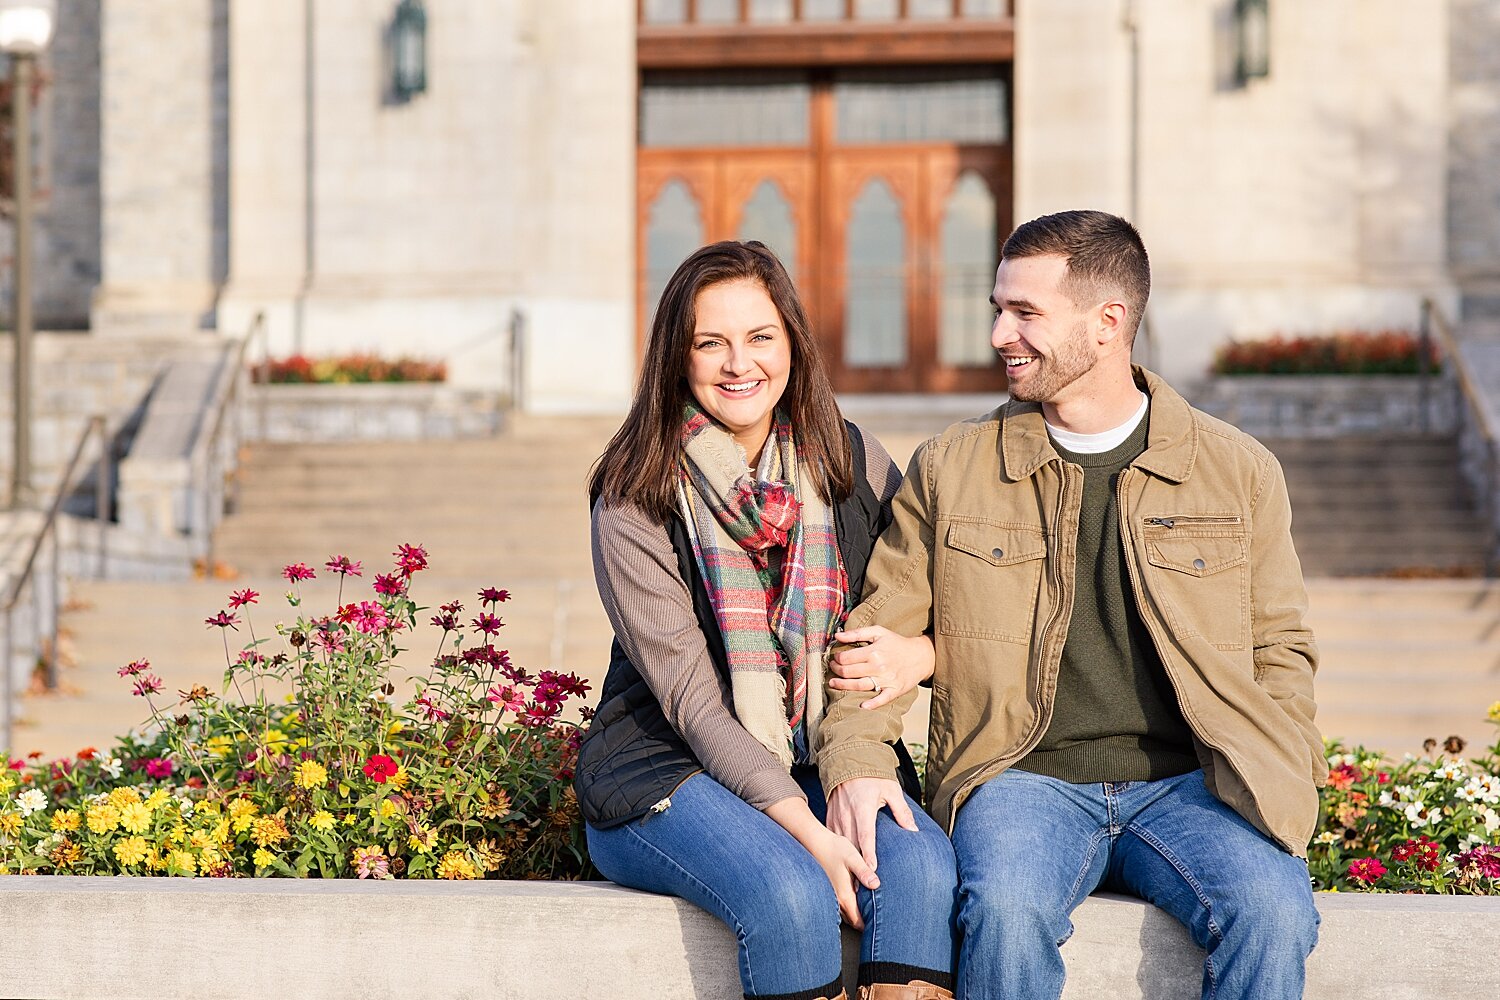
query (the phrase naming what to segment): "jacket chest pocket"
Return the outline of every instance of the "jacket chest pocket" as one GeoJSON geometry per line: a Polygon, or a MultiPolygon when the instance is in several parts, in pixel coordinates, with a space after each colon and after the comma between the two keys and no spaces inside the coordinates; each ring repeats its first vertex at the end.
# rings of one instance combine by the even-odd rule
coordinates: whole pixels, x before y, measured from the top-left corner
{"type": "Polygon", "coordinates": [[[1160,606],[1175,637],[1182,639],[1201,637],[1221,650],[1246,650],[1251,636],[1248,551],[1249,541],[1241,515],[1168,515],[1144,518],[1143,531],[1150,594],[1160,606]]]}
{"type": "Polygon", "coordinates": [[[941,609],[938,619],[938,631],[948,636],[994,639],[1024,643],[1030,640],[1047,549],[1041,528],[973,522],[951,522],[944,536],[940,590],[941,609]]]}

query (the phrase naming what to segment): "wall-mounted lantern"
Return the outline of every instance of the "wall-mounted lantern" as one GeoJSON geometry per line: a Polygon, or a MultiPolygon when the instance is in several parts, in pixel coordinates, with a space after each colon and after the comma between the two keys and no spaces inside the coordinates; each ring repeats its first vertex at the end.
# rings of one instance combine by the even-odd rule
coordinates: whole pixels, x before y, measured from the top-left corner
{"type": "Polygon", "coordinates": [[[400,0],[395,11],[390,33],[391,46],[392,92],[398,102],[409,101],[427,90],[427,18],[422,0],[400,0]]]}
{"type": "Polygon", "coordinates": [[[1269,0],[1235,0],[1234,14],[1235,76],[1239,87],[1247,86],[1250,80],[1268,77],[1270,69],[1270,39],[1269,0]]]}

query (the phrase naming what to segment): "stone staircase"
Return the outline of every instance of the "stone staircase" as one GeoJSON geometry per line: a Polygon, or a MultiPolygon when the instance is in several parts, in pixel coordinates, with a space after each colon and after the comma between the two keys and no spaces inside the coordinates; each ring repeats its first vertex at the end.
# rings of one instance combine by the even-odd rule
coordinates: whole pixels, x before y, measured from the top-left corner
{"type": "MultiPolygon", "coordinates": [[[[74,609],[65,616],[78,665],[63,671],[63,694],[29,698],[16,749],[59,754],[106,742],[147,715],[114,671],[128,660],[147,656],[173,692],[198,682],[218,686],[225,662],[221,635],[201,621],[223,607],[228,590],[250,586],[263,595],[250,618],[260,636],[295,614],[283,602],[282,565],[300,560],[319,568],[332,553],[363,561],[366,575],[346,588],[344,598],[367,587],[400,541],[424,544],[432,563],[413,588],[418,601],[432,606],[457,598],[471,606],[480,586],[509,588],[502,642],[525,667],[574,670],[596,682],[601,680],[611,633],[591,581],[584,478],[614,427],[614,420],[533,418],[492,439],[449,442],[253,446],[244,458],[238,504],[217,535],[219,559],[238,573],[234,579],[183,583],[85,582],[74,587],[74,609]]],[[[1309,570],[1313,623],[1324,655],[1319,677],[1320,723],[1326,733],[1399,753],[1419,750],[1423,739],[1457,733],[1475,741],[1489,739],[1484,709],[1500,697],[1500,583],[1481,580],[1316,579],[1316,574],[1422,566],[1407,550],[1473,557],[1476,544],[1419,532],[1468,516],[1441,451],[1415,447],[1357,449],[1273,441],[1289,471],[1299,544],[1309,570]],[[1379,475],[1359,475],[1341,464],[1357,453],[1381,457],[1379,475]],[[1426,456],[1421,471],[1394,474],[1395,455],[1426,456]],[[1427,491],[1422,502],[1393,497],[1400,484],[1427,491]]],[[[869,423],[903,468],[912,448],[951,416],[945,412],[898,414],[888,410],[869,423]]],[[[322,615],[335,607],[337,583],[322,572],[303,588],[305,610],[322,615]]],[[[412,638],[404,665],[419,670],[430,657],[437,636],[425,628],[412,638]]],[[[908,738],[925,740],[926,692],[908,718],[908,738]]]]}
{"type": "Polygon", "coordinates": [[[1452,436],[1410,434],[1263,440],[1283,465],[1293,508],[1293,534],[1307,576],[1475,576],[1484,570],[1486,539],[1482,519],[1461,473],[1457,440],[1452,436]]]}

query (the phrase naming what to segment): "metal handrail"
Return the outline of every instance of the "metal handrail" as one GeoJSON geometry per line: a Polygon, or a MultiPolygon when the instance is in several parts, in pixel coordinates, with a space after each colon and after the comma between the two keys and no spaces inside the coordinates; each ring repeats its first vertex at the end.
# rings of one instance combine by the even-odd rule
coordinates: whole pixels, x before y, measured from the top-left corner
{"type": "MultiPolygon", "coordinates": [[[[60,589],[60,548],[56,526],[59,514],[77,475],[89,439],[97,435],[99,439],[99,455],[95,489],[95,520],[98,527],[96,573],[102,577],[105,571],[110,487],[113,474],[111,449],[105,416],[91,416],[76,443],[40,528],[35,532],[24,566],[7,590],[0,614],[4,618],[3,667],[3,746],[8,753],[13,744],[15,683],[14,672],[14,614],[26,585],[32,583],[41,549],[50,539],[52,574],[50,591],[51,609],[51,645],[45,660],[45,681],[49,690],[57,686],[60,589]]],[[[32,590],[35,630],[40,637],[43,619],[40,591],[33,585],[32,590]]]]}
{"type": "MultiPolygon", "coordinates": [[[[216,556],[214,504],[219,504],[221,514],[224,505],[233,501],[233,492],[238,483],[228,482],[231,493],[223,494],[211,488],[213,477],[222,474],[223,470],[213,468],[213,462],[231,405],[241,399],[242,385],[247,376],[246,359],[252,342],[259,340],[264,344],[266,325],[265,311],[256,314],[234,353],[232,360],[221,377],[222,381],[216,392],[208,425],[208,433],[196,440],[190,459],[190,467],[195,471],[202,467],[202,489],[198,491],[203,503],[203,527],[205,535],[204,564],[205,575],[213,577],[216,556]]],[[[265,428],[264,401],[262,397],[259,415],[262,434],[265,428]]]]}
{"type": "Polygon", "coordinates": [[[1489,538],[1485,561],[1486,575],[1494,575],[1497,563],[1497,551],[1500,547],[1500,525],[1496,524],[1497,502],[1496,492],[1500,489],[1500,432],[1475,376],[1461,352],[1457,338],[1437,302],[1429,297],[1424,297],[1421,304],[1421,348],[1424,358],[1434,335],[1444,358],[1451,367],[1483,449],[1484,456],[1482,480],[1474,485],[1489,538]]]}

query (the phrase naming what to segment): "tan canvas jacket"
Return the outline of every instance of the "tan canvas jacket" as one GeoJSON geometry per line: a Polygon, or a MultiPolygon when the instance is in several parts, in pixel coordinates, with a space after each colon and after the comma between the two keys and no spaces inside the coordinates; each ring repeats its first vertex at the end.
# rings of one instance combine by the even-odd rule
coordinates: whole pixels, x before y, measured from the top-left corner
{"type": "MultiPolygon", "coordinates": [[[[1147,448],[1118,478],[1118,504],[1128,572],[1138,605],[1192,731],[1209,790],[1290,852],[1304,857],[1318,813],[1317,787],[1327,778],[1323,746],[1313,721],[1316,645],[1305,624],[1306,591],[1290,533],[1290,507],[1281,467],[1263,445],[1229,425],[1195,410],[1157,376],[1137,367],[1135,380],[1151,397],[1147,448]]],[[[905,635],[931,632],[936,648],[926,785],[930,811],[947,830],[969,794],[1024,756],[1047,730],[1074,597],[1074,559],[1083,483],[1083,469],[1064,462],[1050,444],[1039,404],[1010,402],[984,416],[957,424],[920,447],[893,502],[894,521],[878,543],[868,570],[864,600],[850,615],[847,628],[878,624],[905,635]]],[[[826,790],[858,776],[895,777],[895,758],[886,742],[899,738],[914,692],[872,712],[859,707],[870,693],[830,691],[817,757],[826,790]]]]}

